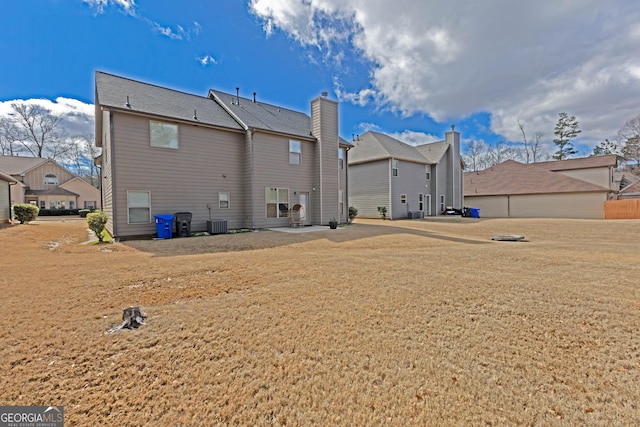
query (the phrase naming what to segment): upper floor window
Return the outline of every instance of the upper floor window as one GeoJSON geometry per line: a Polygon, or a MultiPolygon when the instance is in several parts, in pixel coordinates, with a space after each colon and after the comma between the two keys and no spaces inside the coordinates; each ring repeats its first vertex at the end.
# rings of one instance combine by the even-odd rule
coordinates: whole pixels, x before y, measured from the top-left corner
{"type": "Polygon", "coordinates": [[[339,168],[340,170],[344,169],[344,163],[345,153],[345,149],[341,148],[339,148],[338,153],[338,158],[339,168]]]}
{"type": "Polygon", "coordinates": [[[407,195],[405,194],[401,194],[400,196],[400,200],[401,204],[406,204],[407,202],[407,195]]]}
{"type": "Polygon", "coordinates": [[[392,176],[398,176],[398,160],[394,160],[396,159],[392,160],[392,176]]]}
{"type": "Polygon", "coordinates": [[[431,165],[425,165],[425,172],[426,180],[430,180],[431,174],[431,165]]]}
{"type": "Polygon", "coordinates": [[[301,163],[301,141],[291,140],[289,142],[289,164],[298,165],[301,163]]]}
{"type": "Polygon", "coordinates": [[[152,147],[156,147],[178,149],[178,125],[155,121],[150,121],[150,144],[152,147]]]}
{"type": "Polygon", "coordinates": [[[58,185],[58,179],[56,175],[54,174],[46,174],[44,177],[44,184],[47,184],[58,185]]]}

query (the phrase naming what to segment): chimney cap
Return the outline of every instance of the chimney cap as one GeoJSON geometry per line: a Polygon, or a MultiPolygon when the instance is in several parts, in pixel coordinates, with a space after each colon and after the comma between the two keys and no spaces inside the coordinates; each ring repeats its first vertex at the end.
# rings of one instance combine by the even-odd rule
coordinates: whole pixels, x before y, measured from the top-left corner
{"type": "Polygon", "coordinates": [[[327,97],[328,96],[328,92],[324,91],[321,93],[322,98],[323,97],[327,97]]]}

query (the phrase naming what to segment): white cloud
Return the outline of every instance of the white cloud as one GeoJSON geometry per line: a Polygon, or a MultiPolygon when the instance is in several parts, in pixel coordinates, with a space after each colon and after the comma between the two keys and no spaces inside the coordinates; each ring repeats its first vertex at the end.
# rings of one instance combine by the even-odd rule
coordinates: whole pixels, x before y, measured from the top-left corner
{"type": "Polygon", "coordinates": [[[81,0],[87,4],[94,9],[95,13],[100,14],[104,13],[106,7],[110,6],[114,6],[120,8],[123,12],[132,16],[136,16],[136,7],[135,0],[81,0]]]}
{"type": "Polygon", "coordinates": [[[583,0],[523,2],[508,0],[487,0],[480,2],[461,0],[440,1],[388,0],[250,0],[250,10],[263,21],[265,32],[270,35],[278,28],[302,45],[326,50],[335,48],[334,43],[356,52],[370,64],[368,81],[360,87],[343,88],[338,82],[336,92],[341,100],[361,105],[374,102],[405,115],[425,113],[440,122],[463,118],[478,112],[491,113],[491,130],[510,140],[519,140],[518,119],[530,130],[552,130],[559,112],[564,111],[579,118],[585,140],[594,141],[612,136],[625,121],[640,113],[637,101],[640,97],[640,10],[634,0],[583,0]]]}
{"type": "Polygon", "coordinates": [[[393,133],[389,134],[389,136],[413,146],[442,141],[442,138],[437,136],[420,132],[408,130],[404,130],[403,132],[397,133],[393,133]]]}
{"type": "Polygon", "coordinates": [[[204,67],[211,64],[217,64],[218,62],[212,56],[207,54],[201,57],[196,57],[195,59],[204,67]]]}

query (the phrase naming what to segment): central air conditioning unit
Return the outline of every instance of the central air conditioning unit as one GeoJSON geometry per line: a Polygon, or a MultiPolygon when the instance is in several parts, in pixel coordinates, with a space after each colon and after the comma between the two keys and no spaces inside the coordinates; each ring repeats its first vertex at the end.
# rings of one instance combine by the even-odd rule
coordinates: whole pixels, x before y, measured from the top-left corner
{"type": "Polygon", "coordinates": [[[227,234],[227,221],[222,219],[215,219],[206,221],[207,233],[212,234],[227,234]]]}

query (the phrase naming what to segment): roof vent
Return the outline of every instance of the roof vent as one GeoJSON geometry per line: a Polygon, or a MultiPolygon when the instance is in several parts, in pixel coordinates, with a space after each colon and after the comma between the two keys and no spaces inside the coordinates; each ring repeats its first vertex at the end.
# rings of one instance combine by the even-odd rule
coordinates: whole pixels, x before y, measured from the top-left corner
{"type": "Polygon", "coordinates": [[[236,87],[236,105],[240,106],[239,95],[239,87],[236,87]]]}
{"type": "Polygon", "coordinates": [[[125,97],[127,98],[126,101],[125,105],[127,108],[131,108],[131,105],[129,100],[129,96],[125,97]]]}
{"type": "Polygon", "coordinates": [[[197,110],[195,108],[194,110],[193,119],[196,120],[198,120],[197,114],[197,110]]]}
{"type": "Polygon", "coordinates": [[[326,98],[328,96],[328,92],[324,91],[326,92],[322,92],[321,95],[322,97],[326,98]]]}
{"type": "Polygon", "coordinates": [[[253,92],[253,102],[256,103],[256,92],[253,92]]]}

